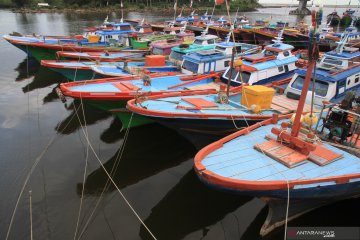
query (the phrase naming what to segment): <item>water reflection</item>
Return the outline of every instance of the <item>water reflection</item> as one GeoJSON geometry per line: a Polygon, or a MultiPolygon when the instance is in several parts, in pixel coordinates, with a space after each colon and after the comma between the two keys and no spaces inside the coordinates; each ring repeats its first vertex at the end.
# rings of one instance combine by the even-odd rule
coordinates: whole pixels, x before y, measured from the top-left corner
{"type": "MultiPolygon", "coordinates": [[[[117,150],[113,157],[104,163],[104,166],[108,172],[111,172],[114,180],[120,189],[124,188],[172,167],[176,166],[192,157],[195,153],[194,148],[186,140],[179,136],[176,132],[156,124],[153,124],[135,128],[130,130],[124,151],[121,159],[119,159],[122,151],[122,146],[117,150]],[[156,136],[157,141],[153,141],[153,136],[156,136]],[[161,151],[154,151],[160,147],[161,145],[161,151]]],[[[102,167],[94,171],[86,178],[85,185],[85,194],[99,194],[103,191],[110,192],[115,189],[113,185],[108,185],[108,178],[102,167]],[[104,190],[105,184],[108,187],[104,190]]],[[[78,184],[77,189],[78,194],[81,194],[82,184],[78,184]]],[[[116,122],[115,128],[120,126],[116,122]]],[[[123,136],[124,131],[122,134],[116,134],[123,136]]]]}
{"type": "Polygon", "coordinates": [[[43,98],[43,102],[44,104],[55,101],[55,100],[59,99],[58,94],[56,92],[56,88],[58,87],[53,87],[55,88],[52,88],[51,92],[50,92],[43,98]]]}
{"type": "Polygon", "coordinates": [[[38,70],[40,66],[39,62],[35,59],[31,57],[27,58],[25,58],[14,70],[18,72],[18,76],[15,79],[15,81],[22,81],[31,77],[35,75],[35,74],[38,70]]]}
{"type": "Polygon", "coordinates": [[[81,101],[79,100],[75,100],[69,104],[65,103],[64,107],[72,112],[63,120],[58,123],[55,129],[58,133],[66,135],[73,133],[79,129],[86,124],[86,125],[90,125],[94,124],[100,120],[108,119],[111,115],[110,113],[94,108],[87,104],[81,104],[81,101]],[[83,105],[83,110],[81,106],[83,105]]]}
{"type": "MultiPolygon", "coordinates": [[[[253,198],[247,197],[242,197],[217,191],[206,186],[198,180],[193,170],[192,170],[182,177],[177,185],[167,193],[165,197],[153,208],[151,213],[144,221],[146,225],[150,228],[158,239],[182,239],[187,235],[198,230],[202,230],[202,235],[201,239],[207,236],[209,230],[208,227],[223,219],[225,215],[234,211],[253,198]]],[[[141,227],[140,232],[141,239],[151,239],[145,228],[141,227]]]]}

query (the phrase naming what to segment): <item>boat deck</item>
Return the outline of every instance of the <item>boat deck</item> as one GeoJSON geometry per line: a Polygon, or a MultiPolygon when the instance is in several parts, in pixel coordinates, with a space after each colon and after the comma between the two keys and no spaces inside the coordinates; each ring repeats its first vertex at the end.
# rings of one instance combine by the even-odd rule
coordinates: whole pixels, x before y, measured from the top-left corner
{"type": "MultiPolygon", "coordinates": [[[[165,77],[152,78],[150,86],[144,86],[143,80],[136,80],[116,82],[102,82],[98,83],[96,82],[82,83],[75,86],[72,86],[68,89],[74,92],[103,93],[111,94],[112,93],[129,92],[134,90],[135,88],[140,89],[139,93],[146,92],[158,92],[166,90],[170,91],[168,88],[175,85],[185,83],[177,76],[167,76],[165,77]],[[118,88],[118,83],[134,86],[133,89],[127,88],[118,88]]],[[[173,90],[183,90],[185,89],[184,85],[177,88],[173,88],[173,90]]],[[[210,80],[206,79],[196,84],[201,84],[209,82],[210,80]]],[[[197,83],[192,83],[190,85],[194,85],[197,83]]]]}
{"type": "MultiPolygon", "coordinates": [[[[294,180],[320,178],[358,173],[360,172],[360,159],[346,152],[343,154],[342,158],[327,165],[320,166],[308,160],[302,164],[292,168],[290,168],[262,153],[255,149],[253,145],[266,142],[265,136],[270,134],[271,129],[275,125],[269,125],[257,129],[253,131],[248,135],[236,138],[224,144],[223,147],[209,154],[202,162],[206,169],[217,175],[230,179],[238,180],[259,181],[294,180]]],[[[339,153],[337,148],[326,144],[327,148],[339,153]]],[[[328,185],[335,184],[335,182],[324,182],[317,185],[328,185]]],[[[297,185],[296,188],[301,188],[301,185],[297,185]]]]}
{"type": "MultiPolygon", "coordinates": [[[[144,102],[148,110],[172,113],[187,113],[192,114],[226,115],[236,118],[239,116],[257,115],[241,104],[241,94],[231,95],[229,104],[224,104],[216,103],[217,95],[218,94],[203,95],[181,96],[171,97],[153,100],[150,99],[144,102]],[[199,107],[190,103],[186,102],[186,98],[195,98],[199,100],[215,103],[217,107],[207,108],[199,107]]],[[[258,116],[270,116],[275,113],[282,114],[296,113],[298,102],[297,100],[290,99],[283,95],[274,96],[273,98],[272,104],[270,109],[264,109],[258,116]]],[[[189,90],[200,90],[219,89],[219,85],[212,82],[185,87],[189,90]]],[[[304,108],[306,112],[310,112],[310,105],[306,104],[304,108]]],[[[314,107],[314,112],[318,112],[320,110],[316,107],[314,107]]]]}

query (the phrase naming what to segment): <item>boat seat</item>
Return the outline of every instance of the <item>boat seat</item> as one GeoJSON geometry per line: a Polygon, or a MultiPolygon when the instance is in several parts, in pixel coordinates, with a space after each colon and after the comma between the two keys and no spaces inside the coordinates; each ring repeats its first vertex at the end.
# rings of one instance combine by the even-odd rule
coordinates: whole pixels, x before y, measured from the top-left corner
{"type": "Polygon", "coordinates": [[[315,150],[311,152],[309,156],[309,160],[321,166],[323,166],[333,162],[339,159],[344,155],[333,151],[320,146],[317,146],[315,150]]]}
{"type": "Polygon", "coordinates": [[[182,101],[189,103],[198,108],[206,108],[215,107],[219,106],[217,104],[206,100],[202,98],[182,98],[182,101]]]}
{"type": "Polygon", "coordinates": [[[131,83],[123,82],[119,82],[121,83],[117,83],[111,84],[123,92],[132,91],[136,91],[140,88],[136,86],[131,83]]]}
{"type": "Polygon", "coordinates": [[[220,86],[218,86],[220,85],[213,82],[210,83],[203,84],[192,86],[187,86],[186,89],[191,90],[207,90],[214,89],[218,91],[219,91],[220,86]]]}
{"type": "Polygon", "coordinates": [[[270,140],[260,144],[257,144],[253,147],[257,150],[267,155],[273,159],[281,163],[290,168],[292,168],[298,166],[307,162],[308,156],[301,153],[284,145],[277,141],[272,139],[270,139],[270,140]]]}

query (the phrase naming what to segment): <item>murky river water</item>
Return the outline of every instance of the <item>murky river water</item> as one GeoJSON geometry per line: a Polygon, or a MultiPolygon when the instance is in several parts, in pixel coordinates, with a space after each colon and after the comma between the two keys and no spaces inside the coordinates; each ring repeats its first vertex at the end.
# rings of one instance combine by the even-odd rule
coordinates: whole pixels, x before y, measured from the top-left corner
{"type": "MultiPolygon", "coordinates": [[[[34,239],[152,239],[112,184],[106,188],[109,183],[100,166],[99,160],[109,169],[115,169],[114,179],[121,191],[144,222],[158,239],[247,239],[252,240],[259,239],[259,230],[266,216],[267,209],[261,200],[230,195],[210,189],[199,182],[192,169],[193,159],[196,151],[192,145],[176,133],[156,124],[131,129],[126,140],[125,130],[121,132],[121,123],[109,114],[85,105],[83,110],[79,102],[61,103],[54,90],[60,82],[66,81],[62,76],[41,67],[34,59],[28,59],[23,52],[1,39],[0,44],[0,185],[0,239],[5,239],[9,232],[9,239],[30,239],[30,202],[29,191],[32,191],[32,227],[34,239]],[[85,181],[85,188],[82,208],[79,212],[81,191],[85,181]],[[88,135],[90,148],[83,133],[88,135]],[[76,222],[81,211],[78,226],[76,222]]],[[[81,32],[83,28],[100,24],[107,14],[63,13],[17,14],[2,10],[0,14],[0,35],[15,31],[30,34],[68,35],[81,32]]],[[[349,200],[318,209],[290,223],[289,226],[359,226],[360,200],[349,200]]],[[[287,8],[262,9],[258,12],[245,14],[252,20],[260,17],[287,20],[292,23],[300,20],[294,16],[286,17],[287,8]]],[[[281,239],[285,229],[281,228],[266,239],[281,239]]],[[[130,12],[125,18],[140,19],[142,14],[130,12]]],[[[147,14],[145,18],[153,20],[165,20],[155,14],[147,14]]],[[[119,14],[109,14],[109,20],[116,20],[120,18],[119,14]]]]}

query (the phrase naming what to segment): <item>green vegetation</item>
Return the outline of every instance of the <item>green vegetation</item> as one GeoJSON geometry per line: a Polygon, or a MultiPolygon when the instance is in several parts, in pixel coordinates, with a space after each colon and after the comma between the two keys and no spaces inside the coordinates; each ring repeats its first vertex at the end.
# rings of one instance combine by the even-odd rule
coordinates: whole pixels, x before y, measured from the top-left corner
{"type": "Polygon", "coordinates": [[[13,6],[13,1],[11,0],[0,0],[0,7],[9,7],[13,6]]]}
{"type": "MultiPolygon", "coordinates": [[[[119,8],[121,0],[0,0],[0,7],[34,8],[36,8],[38,3],[47,3],[50,5],[50,9],[54,8],[59,9],[65,8],[72,9],[79,8],[83,9],[98,8],[100,7],[105,8],[119,8]]],[[[150,8],[173,9],[174,4],[174,0],[123,0],[123,5],[125,9],[146,9],[150,8]]],[[[259,7],[258,0],[228,0],[230,5],[231,11],[236,11],[239,7],[239,11],[244,11],[254,9],[257,7],[259,7]]],[[[192,8],[199,9],[211,9],[214,5],[214,1],[202,0],[194,0],[192,8]]],[[[185,7],[185,9],[189,9],[190,0],[177,0],[178,8],[185,7]]],[[[222,11],[226,9],[225,4],[215,6],[217,11],[222,11]]]]}

